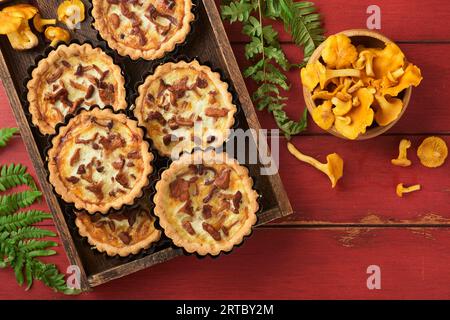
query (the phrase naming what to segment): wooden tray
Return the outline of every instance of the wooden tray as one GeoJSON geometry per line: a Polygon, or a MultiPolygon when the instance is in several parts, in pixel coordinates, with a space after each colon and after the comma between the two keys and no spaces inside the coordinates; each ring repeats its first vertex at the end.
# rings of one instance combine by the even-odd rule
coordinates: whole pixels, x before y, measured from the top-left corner
{"type": "MultiPolygon", "coordinates": [[[[0,37],[0,73],[24,141],[34,166],[46,200],[51,210],[64,247],[71,264],[79,266],[81,271],[81,287],[85,292],[93,287],[184,254],[181,250],[170,246],[157,247],[152,253],[142,254],[126,258],[109,257],[94,250],[80,237],[75,229],[70,227],[70,215],[65,213],[65,204],[52,192],[52,186],[48,183],[43,151],[47,142],[29,122],[21,99],[26,89],[23,82],[28,76],[28,68],[33,65],[37,56],[44,53],[46,46],[41,39],[40,46],[30,51],[20,52],[13,50],[5,37],[0,37]]],[[[189,42],[178,50],[177,54],[198,58],[202,61],[208,61],[213,67],[221,70],[238,96],[242,111],[237,119],[241,129],[260,129],[260,125],[220,18],[214,0],[201,0],[197,9],[198,20],[189,42]]],[[[260,204],[262,208],[258,214],[258,224],[260,225],[292,213],[292,209],[278,174],[270,176],[259,176],[260,165],[249,165],[250,173],[255,178],[255,186],[262,196],[260,204]]],[[[121,65],[129,77],[132,88],[156,62],[138,61],[134,62],[127,58],[121,60],[121,65]]],[[[95,44],[106,44],[97,39],[97,32],[91,27],[92,17],[88,17],[82,24],[81,28],[72,35],[81,42],[89,41],[95,44]]],[[[40,10],[44,17],[55,17],[58,0],[37,1],[40,10]]],[[[84,0],[87,12],[90,12],[91,3],[84,0]]]]}

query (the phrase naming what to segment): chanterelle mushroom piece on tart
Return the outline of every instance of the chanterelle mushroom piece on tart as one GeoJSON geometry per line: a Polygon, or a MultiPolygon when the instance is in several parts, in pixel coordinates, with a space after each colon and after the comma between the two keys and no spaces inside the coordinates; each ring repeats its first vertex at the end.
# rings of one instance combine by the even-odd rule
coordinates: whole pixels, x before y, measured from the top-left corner
{"type": "Polygon", "coordinates": [[[193,5],[191,0],[93,0],[93,8],[92,13],[95,20],[94,26],[108,43],[110,47],[116,50],[122,56],[129,56],[134,60],[141,58],[148,60],[154,60],[162,57],[167,53],[173,50],[177,44],[183,43],[191,29],[190,24],[195,18],[191,10],[193,5]]]}
{"type": "Polygon", "coordinates": [[[114,64],[113,59],[99,48],[93,48],[88,44],[71,44],[70,46],[62,45],[50,53],[47,58],[41,60],[32,73],[32,79],[27,83],[29,108],[33,122],[43,134],[53,134],[57,124],[63,122],[65,116],[74,112],[79,108],[86,108],[96,105],[103,107],[110,104],[116,111],[127,107],[126,99],[125,82],[120,67],[114,64]]]}
{"type": "Polygon", "coordinates": [[[83,209],[92,214],[97,212],[107,213],[110,208],[119,209],[125,204],[132,204],[136,198],[142,195],[142,188],[148,185],[149,181],[148,175],[154,170],[151,164],[153,156],[149,151],[149,145],[143,138],[143,130],[137,126],[137,122],[129,119],[123,114],[115,114],[109,109],[95,108],[89,111],[84,110],[78,115],[71,119],[66,126],[61,127],[58,134],[52,140],[52,146],[48,153],[48,166],[50,174],[49,179],[55,190],[66,202],[73,203],[77,209],[83,209]]]}
{"type": "Polygon", "coordinates": [[[169,169],[163,172],[161,179],[156,185],[155,206],[154,212],[159,218],[159,222],[168,237],[172,239],[175,245],[182,247],[188,252],[192,253],[217,255],[222,251],[226,252],[232,250],[233,246],[242,242],[243,238],[251,233],[252,226],[257,222],[256,213],[259,207],[257,202],[258,194],[253,188],[253,181],[246,168],[242,166],[234,159],[229,158],[225,153],[217,153],[213,150],[205,151],[196,151],[191,154],[184,154],[170,165],[169,169]]]}
{"type": "Polygon", "coordinates": [[[230,129],[234,123],[234,116],[237,110],[232,101],[232,96],[228,89],[228,84],[222,81],[219,74],[195,60],[191,62],[181,61],[177,63],[167,63],[158,67],[153,74],[147,77],[143,85],[138,88],[139,95],[136,100],[134,113],[140,125],[147,127],[147,134],[160,154],[164,156],[171,156],[174,150],[176,156],[182,151],[191,151],[195,146],[199,146],[203,149],[221,146],[230,134],[230,129]]]}
{"type": "Polygon", "coordinates": [[[90,215],[83,212],[76,212],[77,216],[75,222],[79,230],[81,236],[87,237],[89,243],[95,247],[99,252],[105,252],[111,256],[119,255],[124,256],[131,254],[136,254],[140,251],[147,248],[160,239],[161,232],[154,227],[155,218],[150,213],[148,208],[140,207],[117,213],[112,213],[106,216],[98,214],[94,215],[90,215]]]}

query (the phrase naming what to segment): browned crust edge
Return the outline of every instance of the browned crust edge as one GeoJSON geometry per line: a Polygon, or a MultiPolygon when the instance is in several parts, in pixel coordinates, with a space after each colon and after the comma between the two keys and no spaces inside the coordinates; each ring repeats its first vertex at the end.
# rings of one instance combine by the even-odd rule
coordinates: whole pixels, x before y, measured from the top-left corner
{"type": "Polygon", "coordinates": [[[207,151],[196,151],[192,154],[184,154],[177,160],[172,163],[169,168],[162,173],[161,178],[156,185],[156,193],[154,199],[155,206],[154,213],[159,219],[159,224],[164,230],[166,236],[172,239],[175,245],[182,247],[189,253],[197,253],[200,255],[205,255],[210,254],[214,256],[219,254],[223,251],[228,252],[232,250],[234,246],[241,243],[245,236],[249,235],[252,231],[252,227],[256,223],[257,219],[256,213],[259,209],[258,198],[258,194],[253,188],[253,180],[250,176],[247,168],[239,164],[237,160],[228,157],[227,153],[217,153],[212,149],[207,151]],[[163,201],[168,195],[160,191],[171,182],[174,173],[192,163],[192,159],[203,159],[209,162],[220,162],[225,163],[236,171],[245,187],[249,201],[247,204],[249,212],[249,216],[239,231],[234,234],[225,244],[207,245],[197,242],[191,242],[187,241],[177,233],[176,229],[171,225],[167,218],[163,201]]]}
{"type": "MultiPolygon", "coordinates": [[[[138,120],[140,125],[145,126],[145,122],[141,116],[145,103],[145,98],[147,90],[151,83],[163,75],[173,70],[192,67],[196,69],[197,71],[206,73],[209,77],[220,93],[224,98],[225,105],[221,106],[230,110],[227,116],[228,118],[225,127],[226,132],[222,132],[223,139],[217,139],[208,146],[216,148],[221,146],[229,137],[231,128],[235,122],[234,116],[237,111],[237,107],[233,102],[233,95],[228,90],[229,84],[221,80],[221,75],[217,72],[213,72],[210,67],[201,64],[195,59],[191,62],[180,61],[176,63],[172,62],[166,63],[157,67],[154,73],[146,78],[143,84],[138,87],[138,95],[133,112],[135,116],[138,120]]],[[[155,144],[154,146],[162,156],[171,156],[171,151],[160,150],[155,144]]],[[[190,152],[195,148],[184,148],[183,151],[190,152]]],[[[151,139],[153,138],[149,135],[149,131],[147,129],[147,136],[151,139]]]]}
{"type": "Polygon", "coordinates": [[[182,28],[177,31],[170,39],[162,44],[158,49],[148,50],[136,49],[128,47],[119,42],[114,39],[108,30],[108,24],[110,23],[103,11],[106,0],[92,0],[93,7],[92,14],[95,20],[93,24],[96,30],[98,30],[102,38],[107,42],[110,47],[114,49],[122,56],[129,56],[131,59],[136,60],[140,58],[147,60],[154,60],[163,57],[165,54],[174,50],[177,44],[184,42],[191,29],[190,23],[195,19],[195,17],[191,10],[193,5],[191,0],[185,0],[185,12],[182,23],[182,28]]]}
{"type": "Polygon", "coordinates": [[[142,189],[149,184],[149,179],[148,175],[153,171],[153,166],[150,164],[153,159],[153,154],[149,152],[149,145],[147,141],[143,140],[140,149],[143,158],[144,168],[140,179],[136,181],[135,185],[128,195],[104,205],[89,204],[72,194],[66,187],[60,178],[55,158],[57,154],[58,147],[67,133],[78,119],[88,114],[96,116],[99,119],[112,119],[126,124],[133,132],[137,132],[143,138],[144,133],[142,129],[138,127],[137,122],[127,118],[125,114],[115,114],[111,111],[107,109],[102,109],[96,108],[92,110],[84,110],[78,115],[71,119],[68,124],[60,129],[59,134],[52,139],[52,146],[48,153],[48,159],[49,181],[54,186],[56,193],[60,195],[64,201],[74,204],[76,208],[80,210],[84,209],[91,214],[98,212],[105,214],[112,208],[118,210],[124,205],[129,205],[133,204],[135,199],[140,197],[143,193],[142,189]]]}
{"type": "Polygon", "coordinates": [[[27,95],[27,99],[29,103],[29,111],[32,116],[32,123],[37,126],[42,134],[55,134],[55,127],[40,119],[39,103],[38,99],[39,83],[41,79],[51,66],[61,58],[68,57],[79,54],[88,55],[103,55],[110,63],[110,70],[117,81],[118,92],[115,100],[117,103],[113,106],[114,110],[121,110],[127,108],[125,84],[125,80],[121,72],[121,68],[114,63],[113,59],[99,48],[94,48],[89,44],[77,45],[79,44],[72,44],[69,46],[61,45],[55,50],[50,53],[47,58],[44,59],[39,62],[37,67],[32,72],[32,79],[27,84],[28,93],[27,95]]]}
{"type": "MultiPolygon", "coordinates": [[[[132,245],[127,246],[122,248],[118,248],[106,243],[95,240],[90,234],[87,229],[84,223],[81,218],[76,217],[75,223],[78,228],[79,233],[82,237],[86,237],[89,243],[93,246],[100,252],[106,252],[106,254],[110,256],[114,256],[118,255],[122,257],[127,256],[131,254],[136,254],[143,250],[148,248],[155,242],[159,240],[161,236],[161,232],[155,228],[153,230],[148,237],[132,245]]],[[[154,221],[153,224],[154,227],[154,221]]]]}

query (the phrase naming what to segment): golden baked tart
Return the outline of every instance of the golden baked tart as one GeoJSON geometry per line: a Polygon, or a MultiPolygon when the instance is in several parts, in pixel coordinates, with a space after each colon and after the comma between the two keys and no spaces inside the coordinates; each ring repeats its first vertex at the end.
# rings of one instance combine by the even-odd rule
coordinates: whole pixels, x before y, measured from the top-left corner
{"type": "Polygon", "coordinates": [[[141,58],[148,60],[154,60],[162,57],[167,53],[173,50],[177,44],[183,43],[191,29],[190,24],[195,18],[191,10],[193,5],[191,0],[93,0],[93,8],[92,13],[95,20],[94,26],[99,32],[102,38],[106,40],[111,48],[115,49],[122,56],[128,56],[134,60],[141,58]]]}
{"type": "Polygon", "coordinates": [[[126,98],[125,83],[120,67],[114,64],[113,59],[99,48],[94,48],[88,44],[71,44],[70,46],[62,45],[50,53],[47,58],[40,61],[32,73],[32,79],[27,83],[28,93],[29,111],[32,116],[32,121],[43,134],[53,134],[57,124],[63,122],[65,115],[74,113],[78,108],[87,108],[94,105],[102,107],[110,105],[116,110],[127,108],[126,98]]]}
{"type": "Polygon", "coordinates": [[[59,132],[52,140],[52,146],[48,152],[49,181],[54,187],[56,192],[68,203],[73,203],[77,209],[83,209],[92,214],[97,212],[107,213],[110,208],[119,209],[125,204],[132,204],[136,198],[142,195],[142,188],[148,185],[149,181],[148,175],[154,170],[151,164],[153,156],[149,151],[149,145],[144,139],[142,129],[137,126],[137,122],[127,118],[125,114],[115,114],[109,109],[95,108],[91,110],[83,110],[77,115],[69,120],[68,124],[60,128],[59,132]]]}
{"type": "Polygon", "coordinates": [[[109,214],[105,216],[100,214],[90,215],[84,212],[76,212],[77,216],[75,222],[81,236],[87,237],[89,243],[101,252],[105,252],[110,256],[127,256],[131,254],[136,254],[140,251],[148,248],[154,243],[160,239],[161,232],[154,227],[155,218],[150,213],[148,209],[140,206],[123,212],[109,214]]]}
{"type": "Polygon", "coordinates": [[[155,204],[155,213],[159,218],[159,222],[168,237],[172,239],[175,245],[182,247],[190,253],[218,255],[222,251],[229,251],[236,245],[242,242],[243,238],[251,233],[252,227],[257,221],[256,213],[259,207],[257,202],[258,194],[253,188],[253,182],[246,168],[242,166],[234,159],[229,158],[225,153],[217,153],[213,150],[205,151],[196,151],[191,154],[184,154],[170,165],[169,169],[163,172],[161,179],[156,185],[155,204]]]}
{"type": "Polygon", "coordinates": [[[154,73],[146,78],[145,82],[139,87],[134,112],[139,124],[146,127],[148,137],[152,139],[154,147],[164,156],[171,156],[173,151],[175,156],[184,151],[191,152],[196,145],[204,149],[208,147],[220,147],[229,136],[230,130],[234,123],[234,116],[237,110],[232,100],[232,96],[228,89],[228,84],[222,81],[219,74],[211,70],[208,66],[200,65],[196,59],[191,62],[181,61],[177,63],[167,63],[157,67],[154,73]]]}

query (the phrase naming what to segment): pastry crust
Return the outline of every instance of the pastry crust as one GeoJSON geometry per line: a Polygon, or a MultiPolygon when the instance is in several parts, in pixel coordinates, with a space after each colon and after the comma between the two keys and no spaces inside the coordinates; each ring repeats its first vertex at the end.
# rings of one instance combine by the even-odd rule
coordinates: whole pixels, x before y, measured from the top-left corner
{"type": "Polygon", "coordinates": [[[125,82],[120,67],[114,64],[113,59],[99,48],[94,48],[89,44],[72,44],[69,46],[61,45],[44,59],[40,61],[32,73],[32,78],[27,85],[28,92],[27,97],[33,124],[37,126],[42,134],[53,134],[57,124],[63,122],[66,115],[74,112],[81,107],[88,108],[93,105],[103,106],[110,105],[116,110],[126,109],[127,105],[126,100],[125,82]]]}
{"type": "Polygon", "coordinates": [[[172,239],[175,245],[182,247],[190,253],[217,255],[222,251],[226,252],[231,251],[234,246],[241,243],[244,237],[250,234],[257,219],[256,213],[259,207],[257,199],[259,194],[253,189],[253,181],[246,168],[242,166],[234,159],[229,158],[225,153],[217,153],[213,150],[207,151],[196,151],[191,154],[184,154],[170,165],[169,169],[163,172],[161,179],[156,185],[155,206],[154,213],[159,219],[159,223],[168,237],[172,239]],[[215,171],[214,177],[209,175],[215,171]]]}
{"type": "Polygon", "coordinates": [[[219,73],[212,71],[208,66],[202,65],[196,60],[189,62],[182,61],[175,63],[170,62],[157,67],[154,73],[146,78],[145,82],[138,88],[138,95],[133,112],[140,125],[147,127],[147,136],[153,141],[153,145],[161,155],[176,157],[183,151],[191,152],[195,146],[200,146],[202,150],[211,147],[220,147],[229,137],[231,128],[235,121],[234,116],[238,109],[233,103],[233,96],[228,90],[228,84],[221,80],[219,73]]]}
{"type": "Polygon", "coordinates": [[[142,195],[142,189],[150,183],[148,176],[153,170],[151,163],[153,159],[153,154],[149,152],[149,145],[143,138],[143,130],[137,126],[137,122],[127,118],[125,114],[115,114],[109,109],[95,108],[91,110],[83,110],[60,129],[58,134],[52,138],[52,146],[48,153],[49,180],[63,200],[69,203],[73,203],[77,209],[83,209],[92,214],[98,212],[105,214],[112,208],[117,210],[126,204],[133,204],[134,200],[142,195]]]}
{"type": "Polygon", "coordinates": [[[75,222],[80,235],[87,238],[88,242],[101,252],[105,252],[110,256],[118,255],[123,257],[132,254],[137,254],[142,250],[148,248],[160,239],[161,232],[154,227],[155,218],[150,215],[148,208],[139,207],[119,213],[114,213],[107,216],[102,216],[98,215],[92,216],[83,212],[78,212],[75,222]]]}
{"type": "Polygon", "coordinates": [[[95,20],[93,25],[99,32],[102,38],[106,40],[109,46],[114,49],[122,56],[128,56],[134,60],[141,58],[148,60],[154,60],[162,57],[167,53],[173,51],[177,44],[184,42],[191,29],[190,23],[194,20],[195,16],[192,12],[192,0],[143,0],[134,4],[130,2],[109,0],[93,0],[93,5],[92,14],[95,20]]]}

